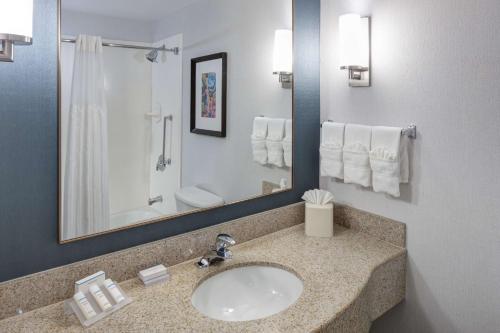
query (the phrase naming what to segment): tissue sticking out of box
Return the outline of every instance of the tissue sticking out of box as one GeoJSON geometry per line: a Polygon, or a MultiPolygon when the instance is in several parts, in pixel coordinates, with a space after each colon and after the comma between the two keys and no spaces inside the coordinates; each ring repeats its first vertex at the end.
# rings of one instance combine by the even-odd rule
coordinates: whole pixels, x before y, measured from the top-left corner
{"type": "Polygon", "coordinates": [[[329,192],[324,190],[314,189],[316,190],[310,190],[305,192],[301,199],[305,200],[308,203],[320,205],[325,205],[334,201],[334,197],[333,197],[332,193],[329,192]]]}

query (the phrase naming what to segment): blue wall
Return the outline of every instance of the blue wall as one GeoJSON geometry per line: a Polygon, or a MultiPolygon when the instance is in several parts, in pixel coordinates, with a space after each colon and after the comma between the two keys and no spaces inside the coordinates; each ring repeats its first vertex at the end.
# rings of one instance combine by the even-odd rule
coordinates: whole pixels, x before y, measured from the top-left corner
{"type": "Polygon", "coordinates": [[[182,233],[299,201],[303,192],[308,189],[318,187],[320,102],[319,91],[319,40],[320,0],[294,0],[295,16],[295,82],[294,101],[295,109],[294,186],[293,191],[171,220],[118,232],[63,245],[58,244],[57,193],[57,0],[35,0],[34,5],[34,41],[32,46],[15,47],[15,63],[0,63],[0,282],[9,279],[182,233]]]}

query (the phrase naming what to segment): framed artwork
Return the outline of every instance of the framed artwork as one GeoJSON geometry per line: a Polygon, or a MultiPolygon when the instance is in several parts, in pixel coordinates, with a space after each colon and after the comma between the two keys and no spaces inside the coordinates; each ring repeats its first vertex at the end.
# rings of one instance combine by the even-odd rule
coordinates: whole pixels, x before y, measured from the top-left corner
{"type": "Polygon", "coordinates": [[[192,133],[221,137],[226,137],[226,101],[227,79],[227,53],[224,52],[191,59],[191,99],[190,128],[192,133]]]}

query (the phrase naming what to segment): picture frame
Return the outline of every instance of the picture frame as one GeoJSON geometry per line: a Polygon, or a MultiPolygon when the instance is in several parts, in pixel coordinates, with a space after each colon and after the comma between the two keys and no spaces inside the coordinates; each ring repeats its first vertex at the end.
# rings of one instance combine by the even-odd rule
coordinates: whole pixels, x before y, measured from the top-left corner
{"type": "Polygon", "coordinates": [[[191,98],[190,129],[191,133],[220,137],[226,137],[226,119],[227,111],[226,106],[227,84],[227,52],[222,52],[191,59],[191,98]]]}

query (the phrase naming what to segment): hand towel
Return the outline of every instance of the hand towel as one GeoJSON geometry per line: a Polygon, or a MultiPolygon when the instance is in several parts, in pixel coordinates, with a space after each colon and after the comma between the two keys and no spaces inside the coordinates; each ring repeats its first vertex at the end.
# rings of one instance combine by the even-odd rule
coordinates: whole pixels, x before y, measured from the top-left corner
{"type": "Polygon", "coordinates": [[[282,142],[283,148],[285,166],[290,167],[292,166],[292,141],[293,135],[292,131],[293,129],[292,120],[288,118],[285,122],[285,136],[282,142]]]}
{"type": "Polygon", "coordinates": [[[285,119],[275,118],[269,118],[268,125],[268,132],[266,141],[268,164],[272,164],[279,167],[283,167],[284,163],[283,158],[283,146],[282,141],[284,136],[285,124],[285,119]]]}
{"type": "Polygon", "coordinates": [[[344,175],[343,155],[342,151],[344,143],[344,135],[345,125],[344,123],[324,122],[321,131],[321,141],[320,150],[321,162],[320,166],[321,176],[336,177],[334,178],[343,179],[344,175]]]}
{"type": "Polygon", "coordinates": [[[258,163],[263,165],[267,164],[267,153],[266,140],[268,129],[268,123],[269,119],[265,117],[255,117],[253,124],[253,131],[251,136],[251,140],[253,157],[254,161],[258,163]]]}
{"type": "Polygon", "coordinates": [[[343,152],[344,170],[344,182],[356,184],[366,187],[371,186],[371,172],[369,156],[371,145],[371,133],[372,129],[370,126],[347,124],[345,130],[345,135],[343,152]]]}
{"type": "Polygon", "coordinates": [[[370,162],[373,175],[373,188],[375,192],[379,192],[386,193],[395,197],[400,197],[399,183],[408,182],[408,164],[407,141],[406,137],[401,137],[401,133],[402,129],[398,127],[384,127],[380,126],[372,128],[372,148],[370,152],[370,162]]]}

